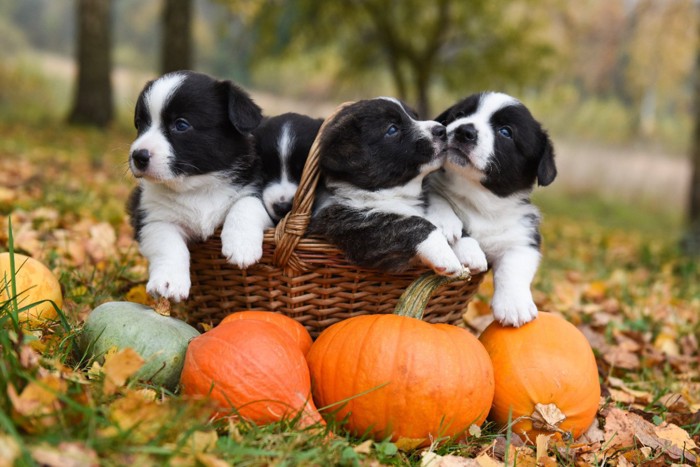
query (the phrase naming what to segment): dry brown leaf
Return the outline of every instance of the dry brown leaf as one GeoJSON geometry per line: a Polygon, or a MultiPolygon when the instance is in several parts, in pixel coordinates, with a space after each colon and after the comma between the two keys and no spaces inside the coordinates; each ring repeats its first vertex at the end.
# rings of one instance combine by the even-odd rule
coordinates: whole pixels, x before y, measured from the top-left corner
{"type": "Polygon", "coordinates": [[[171,409],[166,405],[156,401],[156,393],[149,389],[134,391],[126,391],[125,395],[112,403],[109,408],[109,418],[122,432],[129,431],[134,440],[138,442],[145,442],[151,439],[161,431],[163,421],[168,419],[171,414],[171,409]]]}
{"type": "Polygon", "coordinates": [[[78,442],[63,442],[57,446],[53,446],[46,444],[39,445],[31,449],[31,453],[32,457],[38,464],[49,467],[95,467],[99,466],[99,460],[95,451],[78,442]]]}
{"type": "Polygon", "coordinates": [[[57,423],[56,413],[62,408],[58,395],[66,392],[67,386],[66,381],[54,374],[46,374],[35,381],[31,381],[18,396],[13,385],[9,385],[7,391],[13,407],[15,421],[30,433],[36,433],[57,423]]]}
{"type": "Polygon", "coordinates": [[[108,395],[114,394],[119,388],[125,385],[127,380],[143,366],[144,362],[143,358],[134,350],[130,348],[126,348],[114,353],[108,352],[105,356],[105,361],[102,367],[102,371],[105,377],[104,382],[104,392],[108,395]]]}
{"type": "Polygon", "coordinates": [[[372,446],[374,441],[371,439],[369,439],[353,447],[354,452],[358,453],[359,454],[368,454],[371,452],[372,446]]]}
{"type": "Polygon", "coordinates": [[[430,451],[424,451],[421,455],[421,467],[480,467],[481,465],[478,460],[451,455],[442,456],[430,451]]]}
{"type": "Polygon", "coordinates": [[[637,431],[641,429],[654,429],[652,425],[638,415],[613,407],[606,411],[605,416],[605,423],[604,427],[605,439],[604,445],[610,450],[614,451],[620,448],[626,448],[634,445],[634,436],[637,431]]]}
{"type": "Polygon", "coordinates": [[[11,467],[15,464],[15,460],[20,456],[21,452],[20,446],[14,438],[8,434],[0,433],[0,467],[11,467]]]}
{"type": "MultiPolygon", "coordinates": [[[[675,459],[679,459],[684,458],[694,463],[697,458],[698,447],[690,437],[687,431],[674,424],[664,423],[654,428],[654,433],[661,441],[661,446],[669,455],[675,459]]],[[[654,447],[644,443],[650,447],[654,447]]]]}
{"type": "Polygon", "coordinates": [[[566,415],[553,403],[547,404],[536,403],[535,408],[531,416],[532,422],[534,428],[549,431],[558,431],[559,424],[566,419],[566,415]]]}

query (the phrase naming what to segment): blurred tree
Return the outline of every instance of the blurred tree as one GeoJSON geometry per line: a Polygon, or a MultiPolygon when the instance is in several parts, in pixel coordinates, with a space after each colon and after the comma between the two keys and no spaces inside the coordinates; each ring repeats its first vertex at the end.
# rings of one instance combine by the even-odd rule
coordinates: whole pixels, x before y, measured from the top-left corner
{"type": "Polygon", "coordinates": [[[112,99],[112,86],[110,77],[111,69],[111,45],[110,0],[77,0],[77,57],[78,77],[74,97],[73,106],[68,119],[70,123],[90,125],[101,127],[108,125],[113,118],[114,110],[112,99]]]}
{"type": "Polygon", "coordinates": [[[162,24],[161,63],[161,69],[162,73],[193,68],[193,51],[192,28],[193,0],[165,0],[163,5],[162,24]]]}
{"type": "Polygon", "coordinates": [[[342,57],[343,66],[338,79],[350,80],[368,72],[384,69],[389,72],[398,97],[414,102],[421,116],[431,116],[430,85],[438,82],[463,94],[488,87],[536,85],[547,68],[553,49],[538,31],[547,17],[544,13],[555,5],[556,1],[541,2],[526,0],[516,3],[505,0],[435,0],[431,2],[420,0],[363,0],[318,2],[314,0],[221,0],[250,17],[258,35],[257,45],[261,55],[298,53],[331,46],[336,47],[342,57]]]}
{"type": "MultiPolygon", "coordinates": [[[[696,256],[700,256],[700,21],[696,27],[696,32],[698,36],[698,44],[695,51],[696,55],[694,79],[695,109],[695,125],[690,147],[691,149],[691,159],[692,175],[690,188],[687,220],[688,230],[683,242],[683,246],[686,253],[696,256]]],[[[700,10],[700,4],[697,8],[700,10]]]]}

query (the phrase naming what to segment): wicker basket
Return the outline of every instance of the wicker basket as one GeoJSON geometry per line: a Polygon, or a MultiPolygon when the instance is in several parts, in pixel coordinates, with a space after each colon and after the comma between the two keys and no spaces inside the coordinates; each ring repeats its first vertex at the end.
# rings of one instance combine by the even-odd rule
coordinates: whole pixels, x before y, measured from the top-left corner
{"type": "MultiPolygon", "coordinates": [[[[269,310],[285,314],[304,324],[314,337],[330,325],[356,315],[392,312],[399,297],[406,287],[428,269],[418,265],[400,274],[389,274],[377,270],[362,268],[348,261],[339,249],[323,240],[303,236],[310,220],[315,190],[319,178],[318,159],[320,137],[325,127],[325,122],[310,151],[291,212],[273,229],[268,229],[264,234],[263,255],[259,263],[246,269],[240,269],[228,263],[221,253],[221,241],[217,234],[205,242],[190,246],[192,287],[188,301],[179,311],[180,317],[192,323],[216,324],[228,314],[245,309],[269,310]]],[[[469,279],[452,282],[431,298],[423,318],[428,322],[459,324],[465,307],[478,288],[483,275],[475,275],[469,279]]],[[[331,120],[344,104],[325,121],[331,120]]]]}

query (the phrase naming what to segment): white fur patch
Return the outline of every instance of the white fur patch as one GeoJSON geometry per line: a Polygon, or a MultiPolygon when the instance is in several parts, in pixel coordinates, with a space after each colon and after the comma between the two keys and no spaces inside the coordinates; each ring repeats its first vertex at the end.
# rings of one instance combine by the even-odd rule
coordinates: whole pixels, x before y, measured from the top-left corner
{"type": "MultiPolygon", "coordinates": [[[[490,122],[491,116],[499,110],[507,106],[517,104],[520,102],[511,96],[501,93],[488,93],[481,97],[478,108],[475,113],[456,120],[447,125],[447,130],[450,144],[454,137],[454,133],[457,128],[463,125],[472,124],[478,133],[477,146],[468,154],[462,156],[468,156],[470,162],[478,171],[483,172],[489,165],[493,156],[493,152],[495,139],[495,134],[490,122]]],[[[462,166],[457,158],[455,170],[460,171],[462,166]]],[[[449,156],[447,161],[453,161],[449,156]]]]}
{"type": "Polygon", "coordinates": [[[298,187],[297,183],[291,180],[290,175],[289,161],[296,139],[295,135],[292,131],[290,123],[286,123],[283,127],[277,142],[277,149],[280,160],[280,180],[265,187],[262,197],[264,205],[271,216],[276,217],[274,205],[278,203],[291,203],[298,187]]]}
{"type": "Polygon", "coordinates": [[[423,263],[431,268],[438,274],[453,277],[459,276],[463,271],[463,266],[453,251],[440,231],[434,230],[428,237],[417,246],[417,256],[423,263]]]}
{"type": "Polygon", "coordinates": [[[272,221],[259,198],[252,196],[248,196],[237,201],[231,208],[225,220],[221,235],[222,247],[222,252],[229,262],[241,268],[246,268],[259,261],[263,253],[262,247],[263,243],[264,230],[273,226],[272,221]]]}
{"type": "Polygon", "coordinates": [[[149,294],[164,297],[178,302],[188,297],[191,283],[190,278],[189,263],[190,257],[186,242],[186,237],[179,227],[171,223],[158,221],[145,224],[140,233],[139,250],[149,261],[149,280],[147,284],[147,290],[149,294]]]}
{"type": "Polygon", "coordinates": [[[172,147],[164,133],[161,115],[171,96],[181,86],[185,79],[184,74],[172,73],[156,80],[144,96],[144,102],[148,110],[151,120],[150,127],[131,144],[130,153],[139,150],[147,150],[151,156],[148,166],[144,171],[138,169],[130,160],[130,167],[136,177],[144,177],[156,181],[171,180],[174,176],[170,168],[170,163],[174,156],[172,147]]]}

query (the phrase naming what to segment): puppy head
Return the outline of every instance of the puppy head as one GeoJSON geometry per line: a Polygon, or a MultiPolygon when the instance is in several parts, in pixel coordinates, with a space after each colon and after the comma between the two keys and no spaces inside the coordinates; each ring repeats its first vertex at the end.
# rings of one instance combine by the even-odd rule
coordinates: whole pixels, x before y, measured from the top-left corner
{"type": "Polygon", "coordinates": [[[141,93],[136,104],[134,121],[138,134],[130,149],[130,168],[135,177],[165,183],[190,175],[206,174],[235,167],[237,158],[248,156],[252,151],[249,134],[259,123],[262,118],[261,110],[244,91],[229,81],[218,81],[206,75],[187,71],[181,71],[167,74],[147,84],[141,93]]]}
{"type": "Polygon", "coordinates": [[[454,105],[435,119],[447,127],[448,137],[448,154],[445,167],[466,178],[475,180],[499,196],[507,196],[516,192],[531,189],[536,182],[543,186],[550,184],[556,176],[553,147],[550,138],[524,105],[516,99],[506,94],[489,92],[472,95],[454,105]]]}
{"type": "Polygon", "coordinates": [[[434,121],[419,121],[414,111],[396,99],[383,97],[355,102],[345,107],[326,125],[320,144],[320,166],[324,174],[331,179],[349,183],[362,189],[372,191],[405,185],[410,181],[438,169],[444,160],[446,137],[444,126],[434,121]]]}
{"type": "Polygon", "coordinates": [[[323,121],[299,114],[293,113],[286,113],[265,120],[260,126],[253,131],[256,151],[262,162],[263,182],[262,198],[266,209],[271,218],[276,221],[282,218],[291,208],[293,198],[296,192],[309,151],[323,121]]]}

